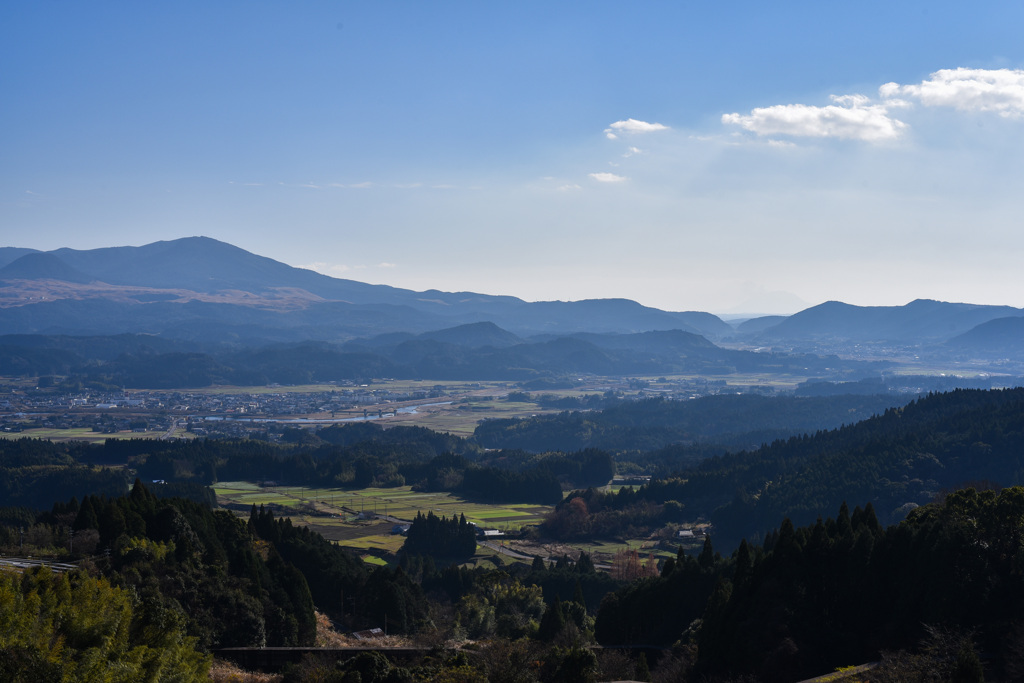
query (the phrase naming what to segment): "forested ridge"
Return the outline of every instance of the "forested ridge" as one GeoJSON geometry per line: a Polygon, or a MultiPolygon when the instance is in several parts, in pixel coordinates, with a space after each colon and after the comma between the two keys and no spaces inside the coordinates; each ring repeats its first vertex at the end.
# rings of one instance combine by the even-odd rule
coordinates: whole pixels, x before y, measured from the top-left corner
{"type": "MultiPolygon", "coordinates": [[[[990,391],[964,390],[927,396],[901,408],[893,408],[876,417],[838,429],[776,441],[755,450],[711,456],[693,466],[652,481],[636,490],[617,493],[587,492],[587,513],[613,509],[622,513],[675,501],[685,506],[687,517],[706,516],[724,547],[734,548],[741,539],[763,535],[784,516],[806,524],[848,499],[872,503],[883,524],[898,521],[912,508],[930,501],[941,492],[973,484],[1007,486],[1024,482],[1024,389],[990,391]]],[[[555,515],[567,515],[572,495],[560,505],[555,515]]]]}
{"type": "Polygon", "coordinates": [[[942,501],[914,510],[903,523],[883,529],[870,505],[850,511],[844,502],[836,516],[799,528],[787,519],[757,547],[744,541],[728,559],[714,552],[709,540],[698,558],[683,555],[664,566],[660,577],[635,583],[605,598],[596,618],[597,641],[607,644],[637,643],[654,644],[690,643],[694,677],[711,676],[733,681],[744,675],[765,681],[795,681],[846,665],[882,659],[882,665],[869,676],[871,681],[980,680],[979,652],[987,653],[987,674],[995,680],[1018,680],[1024,673],[1024,583],[1020,582],[1024,552],[1024,489],[1015,486],[1001,492],[966,490],[951,493],[942,501]],[[924,642],[923,650],[915,657],[905,653],[924,642]]]}
{"type": "Polygon", "coordinates": [[[909,396],[892,395],[799,397],[785,396],[770,397],[747,394],[720,394],[684,401],[674,401],[661,398],[607,403],[599,410],[577,410],[526,419],[493,419],[484,421],[475,430],[474,439],[486,448],[514,448],[538,451],[562,450],[569,451],[598,448],[616,453],[651,451],[671,445],[711,444],[732,450],[758,445],[794,435],[834,428],[863,420],[911,400],[909,396]]]}
{"type": "MultiPolygon", "coordinates": [[[[630,334],[568,334],[551,338],[521,339],[497,327],[484,343],[473,324],[414,336],[395,333],[338,344],[316,341],[270,343],[278,334],[248,340],[249,349],[215,342],[216,334],[203,342],[146,335],[79,336],[57,335],[0,335],[0,374],[11,376],[60,375],[66,386],[123,387],[152,389],[202,387],[218,384],[248,386],[274,383],[293,384],[381,377],[410,379],[527,381],[585,374],[630,376],[685,372],[718,375],[740,372],[804,372],[809,369],[833,376],[837,370],[860,372],[885,368],[886,364],[851,361],[801,354],[758,353],[720,348],[699,335],[679,330],[630,334]]],[[[230,325],[230,321],[210,319],[206,325],[230,325]]],[[[236,345],[240,336],[236,333],[229,336],[236,345]]],[[[184,304],[198,310],[208,305],[184,304]]],[[[151,310],[167,304],[149,304],[151,310]]]]}

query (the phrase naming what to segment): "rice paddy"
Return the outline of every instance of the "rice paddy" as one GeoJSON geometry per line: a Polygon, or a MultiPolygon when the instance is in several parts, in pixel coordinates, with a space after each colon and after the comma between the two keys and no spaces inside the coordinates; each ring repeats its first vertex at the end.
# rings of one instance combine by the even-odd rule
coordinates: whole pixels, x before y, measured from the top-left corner
{"type": "Polygon", "coordinates": [[[213,487],[219,503],[244,515],[253,506],[267,506],[279,516],[289,516],[295,525],[308,526],[329,540],[358,552],[368,561],[378,564],[386,557],[393,557],[404,541],[404,537],[391,531],[394,525],[412,521],[418,513],[450,517],[464,515],[467,520],[485,528],[517,530],[524,526],[540,523],[552,506],[528,504],[499,505],[471,502],[446,492],[414,492],[411,487],[352,489],[281,486],[262,486],[248,482],[221,482],[213,487]]]}

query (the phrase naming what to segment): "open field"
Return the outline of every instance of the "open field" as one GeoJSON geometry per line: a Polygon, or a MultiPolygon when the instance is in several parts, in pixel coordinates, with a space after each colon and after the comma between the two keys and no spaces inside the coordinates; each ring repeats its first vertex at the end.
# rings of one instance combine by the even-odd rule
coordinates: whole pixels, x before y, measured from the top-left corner
{"type": "MultiPolygon", "coordinates": [[[[385,428],[397,425],[420,426],[461,436],[470,436],[480,421],[486,418],[502,418],[519,417],[548,412],[532,402],[510,402],[504,397],[516,387],[515,383],[500,381],[454,381],[378,380],[364,387],[369,390],[411,394],[418,391],[442,391],[442,396],[362,405],[329,413],[313,413],[301,415],[290,415],[281,419],[360,419],[366,414],[374,416],[380,413],[384,416],[373,420],[385,428]],[[416,408],[415,412],[396,413],[396,408],[416,408]]],[[[188,390],[189,393],[219,395],[280,394],[284,393],[305,394],[347,390],[352,388],[327,384],[287,386],[220,386],[188,390]]]]}
{"type": "MultiPolygon", "coordinates": [[[[158,439],[165,435],[163,431],[134,432],[126,431],[109,434],[94,432],[88,428],[72,428],[66,429],[44,428],[37,428],[16,432],[0,432],[0,438],[10,439],[27,438],[34,438],[45,439],[58,442],[75,441],[84,441],[92,443],[101,443],[108,439],[158,439]]],[[[179,431],[176,435],[180,438],[188,438],[192,435],[179,431]]]]}
{"type": "MultiPolygon", "coordinates": [[[[493,505],[468,501],[444,492],[415,492],[409,486],[389,489],[374,488],[358,490],[277,486],[264,488],[250,482],[221,482],[214,487],[219,503],[245,515],[253,504],[272,506],[277,516],[287,516],[297,526],[308,526],[330,540],[359,553],[365,560],[377,563],[393,558],[404,542],[404,536],[392,533],[392,527],[401,520],[410,521],[420,512],[448,517],[461,515],[484,528],[517,530],[522,527],[540,523],[551,507],[531,504],[493,505]]],[[[617,551],[637,550],[643,559],[652,554],[657,559],[674,558],[676,545],[666,549],[659,548],[656,539],[631,539],[623,542],[605,541],[565,543],[509,539],[495,541],[494,549],[480,545],[471,563],[478,564],[482,561],[500,564],[516,561],[497,552],[499,546],[528,555],[556,558],[566,554],[574,557],[581,551],[588,552],[598,564],[609,564],[617,551]]],[[[699,543],[692,550],[699,550],[699,543]]]]}
{"type": "Polygon", "coordinates": [[[492,400],[482,400],[464,399],[459,402],[443,406],[429,406],[421,408],[414,414],[402,414],[392,417],[387,417],[380,421],[381,426],[410,425],[425,427],[435,431],[451,433],[460,436],[468,436],[472,434],[479,423],[485,419],[510,418],[557,412],[557,410],[546,410],[531,402],[510,402],[504,399],[492,400]]]}
{"type": "MultiPolygon", "coordinates": [[[[471,502],[445,492],[415,492],[408,486],[388,489],[372,488],[358,490],[278,486],[262,488],[250,482],[220,482],[214,488],[219,504],[244,515],[253,505],[269,505],[278,516],[289,516],[295,525],[308,526],[330,540],[359,552],[366,552],[376,557],[396,553],[404,541],[402,536],[391,533],[392,526],[402,520],[412,521],[418,513],[433,511],[435,515],[448,517],[465,515],[466,519],[485,528],[512,529],[539,523],[552,507],[532,504],[492,505],[471,502]]],[[[491,550],[481,549],[486,554],[494,554],[491,550]]]]}

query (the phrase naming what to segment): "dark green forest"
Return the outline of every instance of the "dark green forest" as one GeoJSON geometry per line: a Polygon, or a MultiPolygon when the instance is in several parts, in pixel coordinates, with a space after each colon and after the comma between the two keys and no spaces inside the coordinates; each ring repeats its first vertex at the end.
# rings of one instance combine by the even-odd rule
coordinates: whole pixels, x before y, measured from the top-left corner
{"type": "Polygon", "coordinates": [[[596,619],[596,639],[605,644],[639,643],[668,646],[686,639],[694,648],[693,675],[752,676],[765,681],[796,681],[840,666],[882,659],[882,669],[898,670],[904,680],[957,680],[957,667],[985,652],[988,669],[996,680],[1017,680],[1024,672],[1022,615],[1024,607],[1024,488],[1014,487],[998,492],[969,489],[950,493],[943,500],[917,509],[903,522],[883,529],[870,505],[850,511],[844,502],[837,515],[800,528],[787,519],[757,547],[744,541],[728,559],[714,552],[709,540],[699,557],[684,556],[665,564],[660,577],[630,585],[604,598],[596,619]],[[884,654],[912,648],[936,634],[944,634],[947,652],[932,652],[933,659],[926,664],[884,654]]]}
{"type": "Polygon", "coordinates": [[[480,424],[474,432],[475,441],[487,448],[512,448],[539,451],[559,450],[572,451],[592,447],[617,453],[646,452],[672,445],[712,444],[730,450],[754,447],[796,434],[811,433],[858,422],[910,401],[911,397],[894,395],[798,397],[787,396],[769,397],[755,395],[721,394],[685,401],[674,401],[657,398],[638,401],[620,401],[593,411],[578,410],[527,419],[490,419],[480,424]]]}
{"type": "Polygon", "coordinates": [[[555,524],[561,517],[586,515],[573,524],[598,524],[614,515],[627,524],[638,515],[663,514],[658,507],[684,506],[688,518],[704,517],[710,521],[722,546],[732,550],[743,538],[760,539],[785,516],[800,524],[810,523],[848,499],[872,504],[883,524],[899,522],[913,508],[928,503],[946,491],[968,486],[991,487],[1014,485],[1024,480],[1024,389],[992,391],[964,390],[927,396],[873,418],[837,429],[780,440],[753,450],[715,455],[633,490],[624,488],[616,494],[590,490],[569,495],[558,507],[549,528],[565,528],[567,524],[555,524]],[[585,505],[571,504],[578,497],[585,505]]]}

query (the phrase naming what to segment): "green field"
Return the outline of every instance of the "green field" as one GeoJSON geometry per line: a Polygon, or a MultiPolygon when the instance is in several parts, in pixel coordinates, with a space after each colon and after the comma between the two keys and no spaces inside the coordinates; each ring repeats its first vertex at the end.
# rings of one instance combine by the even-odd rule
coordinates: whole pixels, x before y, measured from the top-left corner
{"type": "MultiPolygon", "coordinates": [[[[220,482],[214,488],[219,502],[243,515],[253,504],[273,506],[276,516],[288,516],[296,526],[308,526],[329,540],[354,551],[366,561],[376,564],[393,559],[404,542],[404,536],[390,533],[397,520],[411,521],[419,512],[448,517],[461,515],[484,528],[516,530],[525,526],[539,524],[552,506],[525,504],[500,505],[472,502],[445,492],[417,492],[408,487],[352,490],[334,488],[276,487],[262,488],[250,482],[220,482]]],[[[653,540],[632,539],[624,542],[602,541],[561,544],[565,547],[587,552],[602,562],[610,562],[615,553],[623,549],[638,550],[644,559],[651,553],[658,559],[674,557],[676,551],[659,549],[653,540]]],[[[475,565],[485,562],[500,565],[516,561],[484,546],[478,546],[476,555],[468,563],[475,565]]]]}
{"type": "MultiPolygon", "coordinates": [[[[435,515],[448,517],[465,515],[466,519],[485,528],[518,529],[527,525],[538,524],[552,507],[532,504],[494,505],[470,502],[446,492],[414,492],[410,487],[361,489],[317,488],[277,486],[263,488],[248,482],[221,482],[213,487],[220,504],[243,514],[253,505],[284,509],[276,514],[290,517],[293,524],[310,527],[328,539],[358,552],[372,551],[375,563],[381,554],[392,555],[401,547],[405,537],[390,533],[395,520],[412,521],[417,514],[432,511],[435,515]],[[382,519],[386,514],[389,521],[382,519]]],[[[494,555],[493,551],[481,549],[483,555],[494,555]]]]}
{"type": "MultiPolygon", "coordinates": [[[[498,381],[439,381],[385,380],[375,382],[365,388],[371,390],[384,390],[400,393],[404,392],[431,391],[438,387],[443,387],[444,396],[405,401],[396,405],[408,405],[447,402],[451,404],[425,407],[416,413],[385,417],[378,423],[383,427],[398,425],[415,425],[463,436],[471,435],[479,422],[485,418],[507,418],[548,412],[531,402],[509,402],[502,397],[515,387],[514,383],[498,381]]],[[[337,391],[350,391],[352,387],[316,384],[314,385],[241,387],[237,386],[221,386],[190,390],[191,393],[222,394],[311,393],[337,391]]],[[[362,415],[364,408],[373,414],[381,409],[386,413],[394,409],[394,404],[370,404],[336,412],[335,417],[357,417],[362,415]]]]}

